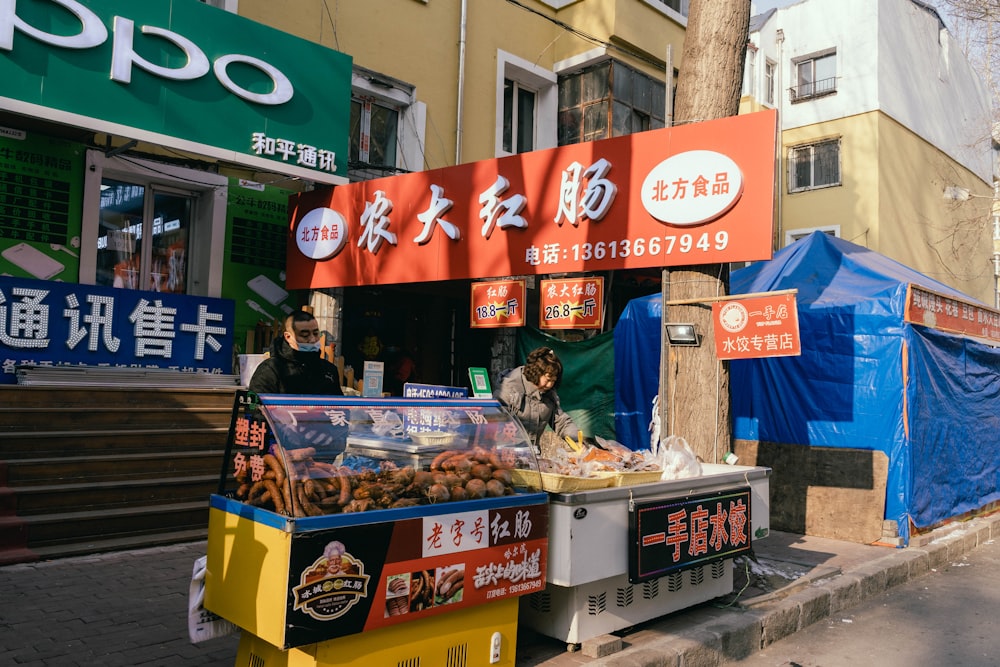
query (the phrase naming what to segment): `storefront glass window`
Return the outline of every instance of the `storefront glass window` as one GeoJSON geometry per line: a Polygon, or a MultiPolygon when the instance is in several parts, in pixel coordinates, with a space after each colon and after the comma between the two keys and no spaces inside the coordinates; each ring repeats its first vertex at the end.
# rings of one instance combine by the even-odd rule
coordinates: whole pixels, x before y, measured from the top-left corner
{"type": "Polygon", "coordinates": [[[111,179],[103,179],[100,201],[100,228],[97,241],[97,261],[96,284],[116,287],[164,292],[184,293],[186,289],[186,270],[193,201],[191,197],[167,192],[158,192],[144,185],[111,179]]]}

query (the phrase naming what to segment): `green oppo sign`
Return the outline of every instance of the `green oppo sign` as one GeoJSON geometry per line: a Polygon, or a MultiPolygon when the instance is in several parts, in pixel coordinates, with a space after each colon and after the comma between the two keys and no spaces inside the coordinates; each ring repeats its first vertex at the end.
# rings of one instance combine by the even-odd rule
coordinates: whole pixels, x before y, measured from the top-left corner
{"type": "Polygon", "coordinates": [[[151,142],[236,163],[330,184],[346,183],[352,59],[348,56],[193,0],[0,0],[0,108],[75,126],[151,142]]]}

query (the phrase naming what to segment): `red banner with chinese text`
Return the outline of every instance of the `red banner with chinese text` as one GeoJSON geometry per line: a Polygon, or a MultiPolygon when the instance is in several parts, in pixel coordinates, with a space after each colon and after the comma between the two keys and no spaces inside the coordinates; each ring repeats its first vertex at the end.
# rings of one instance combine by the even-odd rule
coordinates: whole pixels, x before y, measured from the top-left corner
{"type": "Polygon", "coordinates": [[[525,325],[524,309],[526,293],[525,280],[500,280],[496,281],[474,282],[471,286],[471,300],[470,327],[477,328],[521,327],[525,325]]]}
{"type": "Polygon", "coordinates": [[[603,321],[604,282],[603,277],[540,280],[539,315],[539,329],[601,329],[603,321]]]}
{"type": "Polygon", "coordinates": [[[418,282],[750,261],[770,259],[773,221],[775,111],[760,112],[426,171],[393,176],[301,193],[291,198],[286,287],[293,289],[418,282]]]}
{"type": "Polygon", "coordinates": [[[798,356],[801,352],[795,293],[788,293],[741,299],[737,297],[729,300],[713,303],[713,319],[717,358],[722,359],[741,359],[786,356],[798,356]]]}
{"type": "Polygon", "coordinates": [[[904,319],[908,322],[930,327],[939,330],[962,334],[995,342],[1000,342],[1000,312],[982,305],[939,294],[912,284],[908,288],[908,296],[904,319]]]}

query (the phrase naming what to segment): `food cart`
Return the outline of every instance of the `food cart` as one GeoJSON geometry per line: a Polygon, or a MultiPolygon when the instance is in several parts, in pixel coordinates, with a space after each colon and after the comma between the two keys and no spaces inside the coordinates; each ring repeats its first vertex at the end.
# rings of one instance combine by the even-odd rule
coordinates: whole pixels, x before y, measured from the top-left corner
{"type": "Polygon", "coordinates": [[[520,479],[531,475],[534,459],[524,430],[493,400],[439,400],[260,395],[238,392],[219,492],[211,497],[204,607],[243,629],[236,664],[260,666],[414,664],[514,665],[519,596],[544,589],[547,555],[548,495],[513,486],[511,472],[516,466],[520,479]]]}
{"type": "MultiPolygon", "coordinates": [[[[585,480],[574,489],[550,492],[547,586],[521,599],[521,621],[543,634],[566,642],[570,647],[602,634],[618,631],[733,592],[733,558],[752,549],[752,541],[769,535],[769,468],[720,464],[701,464],[701,475],[680,479],[648,481],[643,473],[624,473],[602,479],[585,480]]],[[[548,486],[549,475],[543,474],[543,484],[548,486]]]]}

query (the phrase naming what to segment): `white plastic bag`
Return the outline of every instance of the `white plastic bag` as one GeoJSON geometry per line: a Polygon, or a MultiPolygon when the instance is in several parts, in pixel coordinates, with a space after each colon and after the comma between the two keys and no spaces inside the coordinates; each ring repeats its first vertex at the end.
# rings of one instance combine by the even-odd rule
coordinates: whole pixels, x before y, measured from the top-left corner
{"type": "Polygon", "coordinates": [[[205,592],[205,576],[207,568],[207,556],[203,556],[195,560],[189,594],[189,615],[188,622],[190,643],[198,643],[235,633],[238,629],[236,625],[212,612],[205,609],[203,605],[205,592]]]}
{"type": "Polygon", "coordinates": [[[671,435],[660,441],[656,456],[660,461],[663,472],[661,479],[666,480],[687,478],[700,476],[702,472],[701,463],[684,438],[675,435],[671,435]]]}

